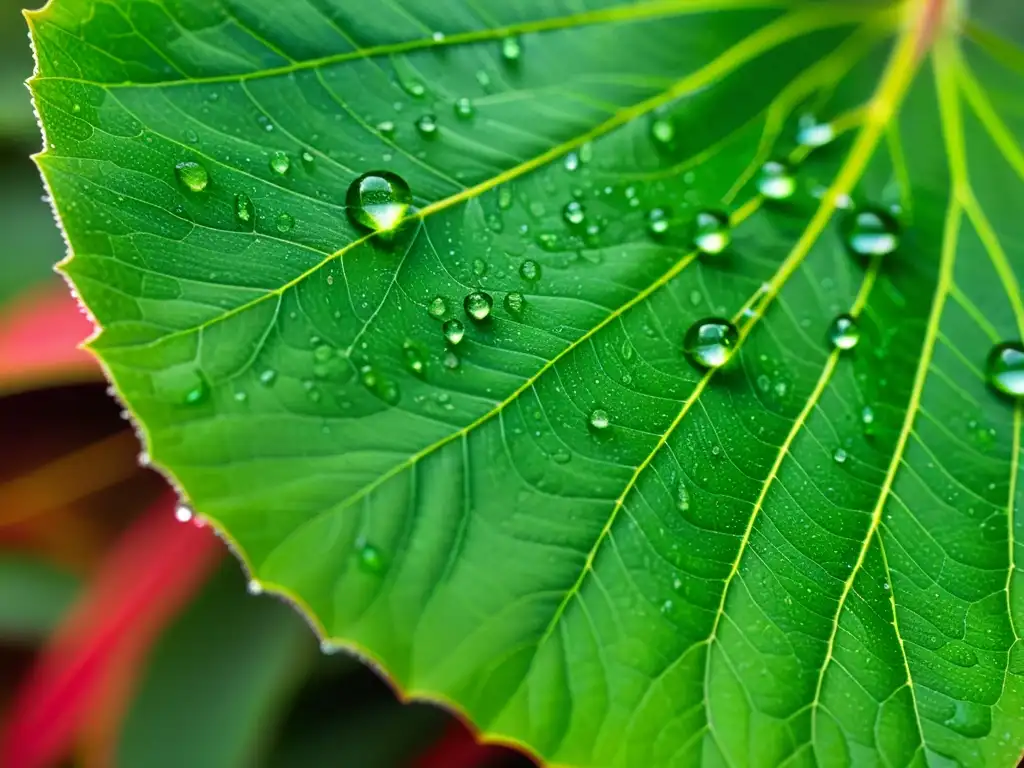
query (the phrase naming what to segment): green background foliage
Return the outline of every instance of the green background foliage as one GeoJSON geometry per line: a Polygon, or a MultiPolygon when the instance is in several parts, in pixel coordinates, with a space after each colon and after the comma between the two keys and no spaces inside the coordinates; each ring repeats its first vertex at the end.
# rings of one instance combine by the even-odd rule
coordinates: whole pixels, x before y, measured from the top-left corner
{"type": "Polygon", "coordinates": [[[1021,408],[985,387],[984,358],[995,342],[1021,337],[1024,316],[1018,280],[1024,265],[1023,22],[1000,2],[944,3],[545,0],[237,3],[58,0],[30,19],[41,69],[32,84],[48,145],[39,160],[75,254],[64,267],[103,330],[93,346],[145,431],[151,456],[179,482],[192,503],[236,541],[255,581],[299,601],[329,641],[358,648],[380,662],[407,693],[454,703],[491,737],[517,740],[552,762],[586,765],[1010,765],[1024,739],[1020,517],[1021,408]],[[416,211],[392,239],[366,237],[345,215],[346,189],[359,174],[382,168],[401,175],[412,189],[416,211]],[[708,315],[734,319],[743,340],[731,367],[708,373],[689,366],[680,350],[685,329],[708,315]],[[899,250],[883,258],[853,259],[843,237],[854,206],[894,210],[902,226],[899,250]],[[724,208],[732,215],[732,241],[724,254],[700,256],[691,246],[696,213],[724,208]],[[757,195],[757,170],[772,157],[795,164],[796,193],[782,202],[757,195]],[[824,341],[830,320],[849,310],[860,316],[861,344],[842,354],[824,341]],[[831,124],[835,139],[814,149],[795,141],[809,115],[831,124]],[[463,314],[463,297],[477,289],[494,296],[492,316],[479,324],[463,314]],[[202,164],[210,182],[194,191],[175,177],[180,162],[202,164]],[[464,321],[466,339],[446,347],[440,320],[464,321]],[[651,236],[651,210],[666,211],[668,232],[651,236]],[[238,195],[252,200],[255,217],[236,216],[238,195]],[[540,280],[523,278],[525,261],[540,265],[540,280]],[[595,409],[608,412],[608,428],[590,425],[595,409]],[[571,200],[583,205],[583,221],[564,214],[571,200]]]}

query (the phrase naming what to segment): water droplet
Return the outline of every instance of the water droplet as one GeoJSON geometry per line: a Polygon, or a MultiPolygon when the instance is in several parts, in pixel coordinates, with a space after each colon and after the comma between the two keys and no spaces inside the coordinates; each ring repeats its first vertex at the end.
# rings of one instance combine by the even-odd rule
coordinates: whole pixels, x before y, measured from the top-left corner
{"type": "Polygon", "coordinates": [[[290,214],[283,212],[276,218],[276,227],[279,232],[284,233],[290,232],[294,228],[295,220],[290,214]]]}
{"type": "Polygon", "coordinates": [[[892,253],[899,246],[900,225],[893,216],[884,210],[872,208],[864,208],[842,218],[840,225],[843,238],[850,251],[859,256],[884,256],[892,253]]]}
{"type": "Polygon", "coordinates": [[[432,299],[428,306],[428,313],[435,318],[441,318],[448,312],[446,300],[442,296],[438,295],[432,299]]]}
{"type": "Polygon", "coordinates": [[[860,331],[855,318],[848,314],[841,314],[834,319],[828,329],[828,340],[835,349],[848,350],[856,346],[860,339],[860,331]]]}
{"type": "Polygon", "coordinates": [[[684,350],[689,359],[695,364],[703,368],[710,369],[720,368],[728,362],[739,341],[738,329],[729,321],[721,318],[708,318],[697,322],[690,327],[684,336],[684,350]]]}
{"type": "Polygon", "coordinates": [[[592,428],[596,430],[604,430],[610,426],[610,419],[608,413],[602,409],[594,409],[589,416],[589,423],[592,428]]]}
{"type": "Polygon", "coordinates": [[[783,162],[771,160],[767,162],[761,167],[757,181],[758,192],[766,198],[773,200],[787,200],[796,192],[796,180],[789,166],[783,162]]]}
{"type": "Polygon", "coordinates": [[[729,244],[731,239],[728,216],[720,211],[705,210],[698,213],[695,220],[695,231],[693,239],[694,246],[703,253],[712,255],[721,253],[729,244]]]}
{"type": "Polygon", "coordinates": [[[552,459],[558,464],[566,464],[571,461],[572,455],[567,450],[559,449],[552,454],[552,459]]]}
{"type": "Polygon", "coordinates": [[[829,123],[818,122],[813,115],[804,115],[798,120],[797,143],[807,147],[819,147],[829,143],[835,138],[835,132],[833,126],[829,123]]]}
{"type": "Polygon", "coordinates": [[[400,177],[388,171],[375,171],[360,176],[350,185],[346,195],[346,204],[349,217],[356,226],[375,232],[392,232],[398,227],[412,202],[411,192],[406,182],[400,177]]]}
{"type": "Polygon", "coordinates": [[[389,119],[378,123],[376,127],[377,131],[385,138],[390,138],[394,135],[396,128],[395,123],[389,119]]]}
{"type": "Polygon", "coordinates": [[[364,540],[360,539],[356,543],[358,558],[358,562],[360,569],[367,573],[374,575],[382,573],[385,567],[385,560],[382,552],[376,547],[370,544],[364,540]]]}
{"type": "Polygon", "coordinates": [[[838,464],[842,464],[846,462],[848,455],[846,450],[840,447],[841,448],[837,448],[833,454],[833,460],[838,464]]]}
{"type": "Polygon", "coordinates": [[[869,437],[874,435],[875,431],[874,423],[875,421],[875,415],[873,409],[869,406],[865,405],[862,409],[861,414],[861,421],[865,435],[869,437]]]}
{"type": "Polygon", "coordinates": [[[479,277],[485,275],[488,269],[487,264],[483,259],[478,258],[474,259],[472,264],[474,275],[479,277]]]}
{"type": "Polygon", "coordinates": [[[574,152],[569,152],[565,157],[563,163],[564,168],[569,172],[573,172],[578,169],[580,162],[578,153],[574,152]]]}
{"type": "MultiPolygon", "coordinates": [[[[453,350],[448,349],[443,358],[443,363],[445,367],[452,370],[457,369],[460,365],[460,360],[453,350]]],[[[449,406],[450,410],[453,406],[449,406]]]]}
{"type": "Polygon", "coordinates": [[[511,208],[513,201],[513,191],[510,185],[506,184],[499,187],[497,191],[498,199],[498,207],[502,210],[507,210],[511,208]]]}
{"type": "Polygon", "coordinates": [[[522,313],[526,302],[522,294],[518,292],[511,292],[506,295],[503,302],[505,308],[511,315],[518,316],[522,313]]]}
{"type": "Polygon", "coordinates": [[[247,590],[250,595],[257,596],[263,593],[264,589],[262,585],[259,581],[255,579],[251,579],[247,584],[247,590]]]}
{"type": "Polygon", "coordinates": [[[276,380],[277,374],[275,370],[271,369],[266,369],[259,375],[258,379],[261,384],[265,386],[271,386],[276,380]]]}
{"type": "Polygon", "coordinates": [[[992,349],[988,357],[986,370],[988,383],[999,392],[1017,398],[1024,397],[1024,345],[1019,342],[1005,342],[997,345],[992,349]]]}
{"type": "Polygon", "coordinates": [[[209,176],[205,167],[196,162],[190,161],[186,161],[176,165],[175,169],[177,177],[181,183],[193,192],[200,192],[206,189],[209,182],[209,176]]]}
{"type": "Polygon", "coordinates": [[[403,346],[404,353],[406,364],[410,371],[416,376],[423,377],[426,372],[426,362],[424,354],[417,344],[411,341],[406,341],[403,346]]]}
{"type": "Polygon", "coordinates": [[[190,522],[193,518],[194,514],[191,508],[184,504],[178,504],[175,509],[175,517],[177,521],[184,523],[190,522]]]}
{"type": "Polygon", "coordinates": [[[241,224],[248,225],[252,224],[255,213],[255,209],[251,199],[247,195],[240,193],[235,196],[234,210],[236,218],[241,224]]]}
{"type": "Polygon", "coordinates": [[[467,295],[464,300],[464,308],[466,313],[473,319],[478,322],[486,320],[490,315],[493,304],[493,298],[488,294],[481,291],[476,291],[467,295]]]}
{"type": "Polygon", "coordinates": [[[291,163],[289,156],[283,152],[276,152],[271,156],[270,163],[270,167],[273,172],[279,175],[284,175],[289,171],[291,163]]]}
{"type": "Polygon", "coordinates": [[[317,362],[324,363],[330,361],[334,356],[335,351],[334,348],[328,345],[319,345],[313,350],[314,358],[317,362]]]}
{"type": "Polygon", "coordinates": [[[541,273],[541,267],[536,261],[530,260],[526,260],[520,265],[519,272],[522,279],[528,282],[535,282],[540,279],[541,273]]]}
{"type": "Polygon", "coordinates": [[[454,111],[457,117],[464,120],[472,118],[475,112],[474,107],[470,99],[465,97],[463,97],[456,100],[454,104],[454,111]]]}
{"type": "Polygon", "coordinates": [[[442,331],[448,343],[454,345],[459,344],[463,339],[465,335],[465,329],[463,323],[455,317],[444,322],[442,326],[442,331]]]}
{"type": "Polygon", "coordinates": [[[520,60],[522,53],[522,46],[520,38],[516,35],[512,35],[504,38],[501,42],[501,54],[503,59],[507,62],[514,63],[520,60]]]}
{"type": "Polygon", "coordinates": [[[563,219],[570,225],[578,225],[582,224],[585,218],[585,210],[580,202],[573,200],[566,204],[563,209],[563,219]]]}
{"type": "Polygon", "coordinates": [[[650,234],[656,237],[666,234],[669,229],[670,222],[668,213],[663,208],[654,208],[647,214],[647,227],[650,234]]]}
{"type": "Polygon", "coordinates": [[[438,129],[438,125],[436,116],[432,114],[426,114],[417,119],[416,123],[416,127],[421,136],[425,138],[431,138],[436,135],[438,129]]]}
{"type": "Polygon", "coordinates": [[[685,484],[681,480],[677,489],[677,509],[682,512],[685,512],[689,510],[691,501],[689,492],[685,484]]]}
{"type": "Polygon", "coordinates": [[[200,377],[195,385],[191,389],[187,391],[184,397],[184,403],[188,405],[196,405],[206,400],[209,395],[209,387],[204,379],[200,377]]]}
{"type": "Polygon", "coordinates": [[[664,117],[657,117],[651,123],[650,131],[652,139],[658,144],[663,145],[671,144],[675,137],[675,127],[671,120],[664,117]]]}

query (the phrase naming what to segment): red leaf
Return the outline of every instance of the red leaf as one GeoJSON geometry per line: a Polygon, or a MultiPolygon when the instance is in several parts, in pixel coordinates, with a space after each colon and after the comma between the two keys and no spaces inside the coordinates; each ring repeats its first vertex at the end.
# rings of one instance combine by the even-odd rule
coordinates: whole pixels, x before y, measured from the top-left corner
{"type": "Polygon", "coordinates": [[[90,587],[43,651],[11,703],[8,722],[0,738],[0,764],[8,768],[37,768],[51,764],[65,754],[119,659],[129,655],[141,662],[146,654],[137,652],[140,646],[148,649],[158,634],[206,578],[224,550],[210,530],[174,520],[175,495],[169,491],[126,531],[107,555],[90,587]]]}
{"type": "Polygon", "coordinates": [[[36,386],[94,380],[100,377],[99,368],[91,355],[78,346],[92,333],[92,325],[64,285],[54,283],[43,288],[28,292],[6,307],[0,317],[0,389],[5,391],[29,389],[36,386]]]}

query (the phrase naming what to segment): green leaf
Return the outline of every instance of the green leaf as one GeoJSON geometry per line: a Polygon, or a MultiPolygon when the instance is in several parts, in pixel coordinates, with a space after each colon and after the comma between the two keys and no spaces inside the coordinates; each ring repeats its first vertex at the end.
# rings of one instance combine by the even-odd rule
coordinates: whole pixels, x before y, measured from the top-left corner
{"type": "Polygon", "coordinates": [[[45,638],[55,629],[77,596],[79,588],[78,579],[72,575],[56,569],[42,561],[6,553],[0,560],[0,640],[26,640],[37,641],[45,638]]]}
{"type": "Polygon", "coordinates": [[[144,430],[152,457],[236,544],[257,580],[301,604],[327,638],[375,658],[407,693],[457,705],[491,738],[517,741],[551,762],[575,765],[1011,765],[1023,741],[1021,407],[985,385],[988,350],[1023,335],[1024,25],[1004,4],[915,1],[902,3],[747,0],[423,0],[141,4],[124,0],[57,0],[31,20],[41,71],[31,84],[50,144],[39,160],[76,255],[64,267],[103,329],[93,346],[144,430]],[[382,169],[408,182],[414,208],[399,229],[373,238],[351,221],[345,202],[357,176],[382,169]],[[732,365],[708,373],[683,357],[688,329],[708,317],[732,318],[738,334],[709,329],[733,345],[732,365]],[[826,343],[839,314],[857,316],[860,343],[845,352],[826,343]],[[767,161],[787,161],[796,171],[791,183],[767,161]],[[715,231],[724,210],[732,230],[715,231]]]}
{"type": "Polygon", "coordinates": [[[236,573],[223,572],[210,582],[201,595],[158,641],[122,728],[117,751],[117,766],[220,768],[253,765],[256,757],[266,748],[285,693],[299,681],[313,649],[303,622],[286,606],[274,600],[255,600],[246,594],[236,573]]]}

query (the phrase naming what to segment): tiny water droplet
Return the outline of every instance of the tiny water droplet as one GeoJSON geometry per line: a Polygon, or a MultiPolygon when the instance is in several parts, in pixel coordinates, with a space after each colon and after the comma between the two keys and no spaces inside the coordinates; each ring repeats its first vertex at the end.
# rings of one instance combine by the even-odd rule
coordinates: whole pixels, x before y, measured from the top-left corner
{"type": "Polygon", "coordinates": [[[386,120],[378,123],[376,127],[377,131],[385,138],[390,138],[395,134],[396,126],[394,122],[390,120],[386,120]]]}
{"type": "Polygon", "coordinates": [[[657,237],[666,234],[669,229],[670,222],[668,213],[663,208],[653,208],[647,215],[647,225],[648,231],[652,236],[657,237]]]}
{"type": "Polygon", "coordinates": [[[757,181],[757,188],[761,195],[771,200],[787,200],[796,192],[796,180],[789,166],[783,162],[770,160],[761,167],[757,181]]]}
{"type": "Polygon", "coordinates": [[[455,317],[444,322],[442,326],[442,331],[445,338],[449,344],[456,345],[462,341],[465,335],[465,328],[462,322],[455,317]]]}
{"type": "Polygon", "coordinates": [[[248,225],[252,223],[255,215],[255,209],[251,199],[243,193],[240,193],[235,196],[234,207],[235,216],[238,221],[243,224],[248,225]]]}
{"type": "Polygon", "coordinates": [[[184,504],[178,504],[175,509],[175,517],[177,521],[184,523],[190,522],[193,518],[194,514],[191,508],[184,504]]]}
{"type": "Polygon", "coordinates": [[[257,596],[263,593],[264,590],[262,585],[259,581],[255,579],[251,579],[247,584],[247,590],[250,595],[257,596]]]}
{"type": "Polygon", "coordinates": [[[464,300],[464,308],[466,313],[473,319],[478,322],[486,320],[490,315],[493,304],[493,298],[488,294],[481,291],[474,291],[466,296],[464,300]]]}
{"type": "Polygon", "coordinates": [[[874,208],[864,208],[847,215],[841,220],[840,225],[844,241],[850,251],[859,256],[885,256],[896,250],[899,244],[900,227],[896,219],[889,213],[883,210],[874,208]]]}
{"type": "Polygon", "coordinates": [[[488,269],[487,264],[483,259],[478,258],[474,259],[472,264],[474,275],[479,277],[485,275],[488,269]]]}
{"type": "Polygon", "coordinates": [[[846,350],[854,348],[860,340],[860,331],[855,318],[848,314],[841,314],[833,320],[828,330],[828,340],[835,349],[846,350]]]}
{"type": "Polygon", "coordinates": [[[685,484],[681,481],[678,486],[677,491],[677,508],[684,513],[690,509],[691,498],[688,490],[685,484]]]}
{"type": "Polygon", "coordinates": [[[528,282],[535,282],[540,279],[541,273],[541,267],[536,261],[530,260],[524,260],[520,266],[519,273],[522,279],[528,282]]]}
{"type": "Polygon", "coordinates": [[[197,162],[190,161],[186,161],[177,164],[175,168],[176,174],[180,182],[193,192],[201,192],[207,188],[209,181],[209,176],[205,167],[197,162]]]}
{"type": "Polygon", "coordinates": [[[842,448],[837,448],[833,454],[833,459],[837,464],[841,464],[845,463],[848,457],[847,451],[842,448]]]}
{"type": "Polygon", "coordinates": [[[1024,345],[1020,342],[1004,342],[995,346],[991,351],[987,359],[986,373],[988,382],[994,389],[1003,394],[1018,398],[1024,397],[1024,345]]]}
{"type": "Polygon", "coordinates": [[[270,167],[273,172],[279,175],[285,175],[289,171],[291,164],[289,156],[286,153],[278,151],[272,155],[270,161],[270,167]]]}
{"type": "Polygon", "coordinates": [[[456,100],[454,104],[454,111],[457,117],[464,120],[472,118],[475,112],[474,107],[470,99],[465,97],[463,97],[456,100]]]}
{"type": "Polygon", "coordinates": [[[498,207],[502,210],[507,210],[511,208],[513,201],[513,191],[511,185],[506,184],[499,187],[497,191],[498,199],[498,207]]]}
{"type": "Polygon", "coordinates": [[[713,317],[698,321],[689,328],[684,337],[684,352],[693,363],[705,369],[718,369],[728,362],[739,341],[738,329],[727,319],[713,317]]]}
{"type": "Polygon", "coordinates": [[[423,354],[418,345],[411,341],[406,341],[403,346],[404,353],[406,364],[410,371],[416,376],[423,377],[426,372],[426,362],[423,354]]]}
{"type": "Polygon", "coordinates": [[[441,318],[446,314],[448,310],[446,301],[442,296],[438,295],[432,299],[428,306],[428,313],[435,318],[441,318]]]}
{"type": "Polygon", "coordinates": [[[505,308],[511,315],[518,316],[522,314],[526,302],[522,294],[518,292],[511,292],[506,295],[503,302],[505,308]]]}
{"type": "Polygon", "coordinates": [[[565,157],[563,163],[564,168],[569,172],[573,172],[578,169],[579,165],[580,165],[579,156],[576,152],[569,152],[565,157]]]}
{"type": "Polygon", "coordinates": [[[589,416],[589,423],[592,428],[596,430],[604,430],[610,426],[610,419],[608,413],[602,409],[594,409],[589,416]]]}
{"type": "Polygon", "coordinates": [[[797,142],[804,146],[813,148],[823,146],[834,140],[835,134],[833,126],[826,122],[819,122],[813,115],[804,115],[798,120],[797,142]]]}
{"type": "Polygon", "coordinates": [[[520,38],[516,35],[512,35],[502,39],[501,44],[501,53],[502,57],[506,62],[513,63],[518,62],[522,55],[522,46],[520,38]]]}
{"type": "Polygon", "coordinates": [[[721,253],[729,244],[731,239],[728,216],[724,212],[710,210],[699,211],[695,220],[693,243],[695,247],[703,253],[712,255],[721,253]]]}
{"type": "Polygon", "coordinates": [[[583,223],[585,218],[585,210],[583,206],[580,202],[573,200],[566,204],[563,209],[563,219],[570,225],[579,225],[583,223]]]}
{"type": "Polygon", "coordinates": [[[358,177],[349,187],[346,196],[346,204],[349,217],[356,226],[371,231],[384,233],[394,231],[401,222],[412,201],[412,195],[407,183],[399,176],[387,171],[374,171],[358,177]]]}
{"type": "Polygon", "coordinates": [[[425,138],[430,138],[436,135],[438,129],[438,125],[436,116],[432,114],[425,114],[416,120],[416,127],[419,134],[425,138]]]}
{"type": "Polygon", "coordinates": [[[295,220],[290,214],[283,212],[276,218],[276,227],[279,232],[284,233],[290,232],[294,228],[295,220]]]}
{"type": "Polygon", "coordinates": [[[258,379],[261,384],[265,386],[271,386],[276,381],[277,375],[276,371],[272,369],[266,369],[259,375],[258,379]]]}

